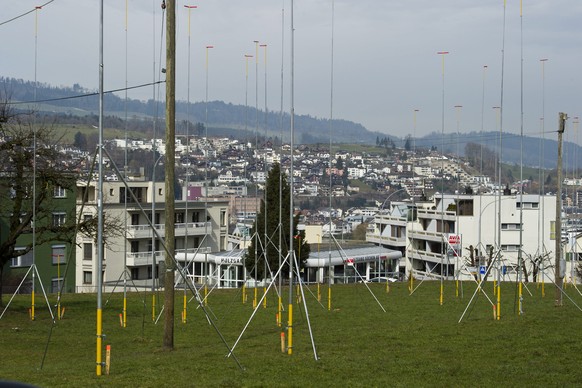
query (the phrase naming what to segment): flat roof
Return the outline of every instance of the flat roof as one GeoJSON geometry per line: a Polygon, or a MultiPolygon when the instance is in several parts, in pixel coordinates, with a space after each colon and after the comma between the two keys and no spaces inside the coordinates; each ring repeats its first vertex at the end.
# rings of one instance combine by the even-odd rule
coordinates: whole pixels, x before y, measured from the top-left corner
{"type": "Polygon", "coordinates": [[[402,257],[402,252],[384,248],[380,246],[364,246],[344,249],[334,245],[331,250],[327,247],[316,252],[312,251],[306,263],[306,267],[325,267],[330,265],[339,265],[363,262],[372,262],[380,260],[399,259],[402,257]]]}

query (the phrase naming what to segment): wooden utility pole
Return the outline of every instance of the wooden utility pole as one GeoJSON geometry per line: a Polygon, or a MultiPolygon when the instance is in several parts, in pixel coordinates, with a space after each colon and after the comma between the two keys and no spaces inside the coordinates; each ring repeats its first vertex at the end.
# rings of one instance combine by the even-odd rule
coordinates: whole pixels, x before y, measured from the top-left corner
{"type": "Polygon", "coordinates": [[[555,233],[555,281],[556,289],[555,306],[562,306],[562,299],[564,272],[565,268],[562,268],[561,249],[562,249],[561,238],[561,207],[562,187],[562,152],[563,134],[565,130],[565,122],[567,118],[567,114],[560,111],[559,116],[558,143],[557,176],[556,210],[555,233]]]}
{"type": "MultiPolygon", "coordinates": [[[[166,17],[166,106],[165,123],[166,121],[165,151],[165,236],[164,240],[167,250],[165,257],[166,272],[164,278],[164,324],[163,347],[169,350],[174,348],[174,285],[175,277],[174,244],[175,192],[174,188],[175,146],[175,0],[167,0],[166,17]]],[[[164,7],[166,0],[161,5],[164,7]]]]}

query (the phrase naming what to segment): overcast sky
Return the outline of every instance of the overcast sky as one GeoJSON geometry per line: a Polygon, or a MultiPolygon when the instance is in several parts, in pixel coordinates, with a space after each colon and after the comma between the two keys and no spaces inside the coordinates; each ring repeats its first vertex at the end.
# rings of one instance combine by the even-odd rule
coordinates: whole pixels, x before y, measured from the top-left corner
{"type": "MultiPolygon", "coordinates": [[[[523,72],[524,134],[538,137],[541,131],[542,101],[545,101],[545,132],[555,131],[559,110],[575,117],[582,113],[582,2],[578,0],[524,0],[521,18],[519,0],[508,0],[505,9],[505,38],[504,40],[504,0],[361,0],[357,1],[335,0],[333,107],[333,117],[359,122],[369,129],[401,137],[414,132],[414,110],[418,109],[415,132],[417,136],[442,129],[443,69],[444,73],[444,133],[471,131],[499,129],[494,106],[501,106],[502,47],[505,41],[503,112],[503,131],[520,133],[520,57],[523,48],[523,72]],[[448,51],[443,68],[440,51],[448,51]],[[548,58],[542,72],[541,58],[548,58]]],[[[205,68],[206,46],[210,44],[208,68],[209,100],[220,100],[245,105],[245,54],[255,55],[255,39],[267,45],[267,104],[269,110],[280,110],[282,43],[284,47],[284,111],[290,111],[290,26],[291,4],[289,0],[193,0],[177,2],[177,99],[187,100],[189,88],[191,102],[205,100],[206,72],[205,68]],[[188,32],[188,11],[183,5],[198,5],[191,11],[190,36],[188,32]],[[188,72],[188,53],[192,63],[188,72]]],[[[71,86],[75,83],[97,90],[99,54],[99,1],[55,0],[42,9],[0,26],[0,75],[31,80],[35,78],[35,54],[37,81],[58,86],[71,86]]],[[[148,83],[160,77],[160,57],[164,61],[161,0],[127,0],[112,0],[105,0],[104,74],[106,90],[148,83]]],[[[332,0],[294,0],[295,48],[295,113],[330,118],[332,48],[332,0]]],[[[19,0],[3,3],[0,23],[30,10],[46,1],[19,0]]],[[[265,108],[265,48],[259,50],[258,109],[265,108]]],[[[248,104],[255,107],[256,67],[254,58],[249,61],[248,104]]],[[[155,96],[152,87],[129,91],[128,97],[145,100],[155,96]]],[[[576,140],[575,131],[567,131],[570,140],[576,140]]],[[[577,128],[569,119],[568,130],[577,128]]],[[[556,138],[554,132],[545,137],[556,138]]]]}

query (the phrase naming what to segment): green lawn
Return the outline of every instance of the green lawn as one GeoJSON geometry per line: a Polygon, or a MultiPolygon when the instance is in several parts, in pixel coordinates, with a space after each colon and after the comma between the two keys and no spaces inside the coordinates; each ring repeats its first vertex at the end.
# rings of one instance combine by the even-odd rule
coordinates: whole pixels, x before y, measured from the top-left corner
{"type": "MultiPolygon", "coordinates": [[[[111,344],[111,375],[95,376],[96,295],[64,295],[65,316],[52,328],[48,311],[41,298],[37,298],[37,320],[31,321],[28,314],[29,296],[17,296],[0,323],[0,348],[4,357],[0,366],[0,379],[21,381],[41,386],[114,386],[119,387],[202,386],[575,386],[582,382],[582,373],[578,359],[582,349],[577,328],[582,325],[582,312],[566,297],[563,308],[554,307],[554,289],[547,284],[545,298],[536,284],[528,286],[533,296],[524,291],[524,315],[516,315],[514,305],[515,284],[503,283],[501,297],[501,320],[494,320],[491,306],[483,294],[477,296],[460,324],[460,318],[473,294],[474,284],[464,283],[457,298],[454,283],[445,283],[444,304],[439,304],[439,282],[424,282],[411,296],[405,283],[392,284],[388,293],[384,285],[370,284],[371,289],[387,311],[382,310],[363,284],[332,286],[332,311],[327,310],[327,286],[321,288],[323,308],[311,294],[306,295],[313,335],[319,360],[315,362],[304,309],[294,303],[293,352],[291,356],[281,353],[280,338],[281,329],[276,326],[275,295],[269,295],[267,308],[261,307],[234,351],[245,370],[240,370],[233,358],[226,358],[227,350],[216,332],[193,302],[188,305],[188,323],[181,323],[182,294],[177,292],[175,335],[175,351],[168,352],[161,349],[163,322],[152,324],[149,294],[144,309],[143,294],[131,293],[128,299],[128,326],[120,328],[119,317],[122,307],[122,295],[114,294],[103,309],[104,344],[111,344]],[[40,367],[47,343],[49,348],[41,371],[40,367]]],[[[210,295],[208,308],[220,331],[229,344],[233,344],[252,313],[252,289],[247,304],[241,304],[240,290],[217,290],[210,295]]],[[[570,285],[566,291],[578,305],[582,305],[582,296],[570,285]]],[[[492,284],[486,284],[486,293],[492,299],[492,284]]]]}

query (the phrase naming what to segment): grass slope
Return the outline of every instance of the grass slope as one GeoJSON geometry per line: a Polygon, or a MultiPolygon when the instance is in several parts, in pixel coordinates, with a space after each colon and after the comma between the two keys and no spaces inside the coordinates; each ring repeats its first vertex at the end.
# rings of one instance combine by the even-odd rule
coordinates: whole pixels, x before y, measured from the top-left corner
{"type": "MultiPolygon", "coordinates": [[[[363,284],[332,286],[332,312],[323,307],[307,292],[307,303],[319,360],[315,362],[305,313],[299,305],[294,306],[293,356],[280,352],[280,330],[275,323],[275,295],[270,293],[267,308],[260,307],[234,352],[245,369],[241,371],[232,358],[225,358],[227,350],[200,310],[189,303],[188,322],[184,325],[180,319],[182,295],[178,292],[176,300],[175,351],[168,352],[161,349],[163,322],[152,324],[150,296],[143,302],[143,294],[128,293],[128,327],[120,328],[119,317],[122,307],[122,294],[113,294],[103,310],[104,344],[112,344],[111,375],[95,377],[95,327],[96,303],[94,295],[64,295],[65,316],[52,328],[48,311],[42,300],[37,300],[37,320],[30,321],[28,311],[31,296],[17,296],[0,322],[0,348],[4,352],[0,368],[0,379],[20,381],[40,386],[137,386],[141,387],[176,386],[427,386],[572,386],[581,384],[582,373],[578,360],[582,347],[576,330],[582,323],[582,313],[568,299],[562,309],[553,306],[553,287],[546,286],[546,296],[542,298],[539,286],[529,284],[533,297],[524,291],[525,314],[520,316],[514,313],[514,284],[502,283],[502,316],[500,321],[493,320],[491,306],[483,294],[476,297],[460,324],[459,320],[476,288],[471,282],[462,284],[462,296],[456,297],[454,283],[445,283],[444,305],[439,305],[439,282],[424,282],[411,296],[405,283],[392,284],[387,294],[384,284],[370,284],[371,289],[385,308],[384,313],[363,284]],[[46,344],[49,348],[43,368],[39,370],[46,344]]],[[[249,302],[242,305],[240,290],[217,290],[210,295],[208,308],[229,345],[233,344],[252,313],[252,290],[249,290],[249,302]]],[[[582,297],[571,285],[566,291],[580,306],[582,297]]],[[[327,287],[321,287],[322,303],[326,306],[327,287]]],[[[492,284],[487,284],[486,293],[492,298],[492,284]]]]}

